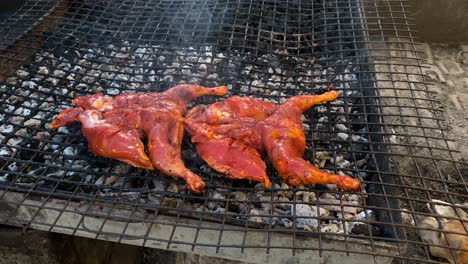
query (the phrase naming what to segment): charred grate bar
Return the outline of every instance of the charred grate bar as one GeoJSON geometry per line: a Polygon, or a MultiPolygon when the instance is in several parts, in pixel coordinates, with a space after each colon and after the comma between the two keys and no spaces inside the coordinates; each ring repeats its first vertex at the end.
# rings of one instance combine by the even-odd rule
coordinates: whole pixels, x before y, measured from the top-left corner
{"type": "MultiPolygon", "coordinates": [[[[264,262],[257,254],[281,254],[277,261],[284,262],[294,255],[314,254],[318,257],[371,255],[376,261],[392,258],[401,263],[423,262],[437,263],[430,253],[431,247],[437,246],[456,259],[456,246],[425,240],[424,234],[441,228],[446,235],[467,235],[465,226],[454,232],[443,229],[444,223],[451,220],[466,224],[467,182],[464,164],[457,161],[456,152],[450,148],[444,127],[442,113],[427,86],[423,61],[419,59],[405,0],[230,1],[131,1],[43,0],[26,2],[20,11],[2,23],[0,62],[0,207],[1,223],[154,247],[222,255],[228,258],[264,262]],[[182,181],[92,155],[78,125],[50,131],[50,123],[57,113],[70,107],[73,97],[100,92],[113,96],[125,92],[162,91],[178,83],[195,83],[207,86],[228,85],[231,95],[247,95],[277,103],[297,94],[319,94],[332,86],[341,92],[340,100],[314,107],[302,116],[307,138],[306,160],[334,173],[350,175],[362,181],[365,187],[356,193],[341,192],[332,186],[291,187],[281,181],[270,164],[267,171],[273,187],[267,190],[260,184],[228,180],[208,167],[198,156],[188,137],[184,141],[182,154],[187,167],[205,179],[207,186],[204,195],[195,195],[187,191],[182,181]],[[436,226],[426,225],[427,216],[436,222],[436,226]]],[[[195,103],[213,103],[215,98],[203,98],[195,103]]]]}

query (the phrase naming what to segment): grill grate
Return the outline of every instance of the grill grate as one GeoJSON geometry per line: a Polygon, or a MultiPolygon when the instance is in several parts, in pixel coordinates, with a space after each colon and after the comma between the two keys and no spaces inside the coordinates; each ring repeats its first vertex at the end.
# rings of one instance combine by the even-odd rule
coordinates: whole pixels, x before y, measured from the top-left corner
{"type": "MultiPolygon", "coordinates": [[[[422,242],[418,236],[428,230],[421,221],[425,216],[433,216],[441,224],[448,219],[460,220],[465,215],[467,194],[466,164],[459,163],[443,124],[443,112],[429,90],[425,78],[424,63],[419,57],[406,0],[225,1],[137,1],[37,0],[27,2],[15,15],[3,22],[1,31],[0,80],[1,99],[0,118],[0,219],[2,223],[153,247],[217,254],[254,261],[260,250],[267,254],[279,253],[278,263],[289,256],[314,253],[319,257],[344,254],[353,256],[370,255],[377,261],[392,258],[401,263],[423,262],[437,263],[428,250],[435,242],[422,242]],[[194,195],[186,190],[183,182],[160,174],[135,168],[90,154],[78,124],[54,131],[48,129],[51,121],[58,112],[71,106],[71,101],[75,96],[100,92],[112,95],[127,92],[162,91],[176,84],[189,82],[207,86],[228,85],[231,95],[247,95],[279,103],[293,95],[322,93],[331,85],[343,94],[338,101],[317,106],[303,115],[307,139],[306,159],[331,172],[347,174],[360,179],[366,187],[356,193],[342,192],[331,186],[290,187],[282,182],[270,164],[267,169],[274,188],[266,190],[262,185],[225,179],[200,160],[188,138],[184,139],[183,157],[187,167],[204,178],[208,187],[203,195],[194,195]],[[441,210],[453,212],[449,216],[440,214],[441,210]]],[[[215,98],[203,98],[195,103],[212,103],[215,98]]]]}

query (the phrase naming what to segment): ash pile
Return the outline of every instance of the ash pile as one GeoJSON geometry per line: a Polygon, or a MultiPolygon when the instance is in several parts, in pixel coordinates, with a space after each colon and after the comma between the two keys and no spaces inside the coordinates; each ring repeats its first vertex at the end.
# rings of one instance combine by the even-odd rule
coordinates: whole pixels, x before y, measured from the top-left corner
{"type": "MultiPolygon", "coordinates": [[[[2,110],[0,116],[0,150],[1,184],[10,190],[63,196],[86,200],[117,201],[150,210],[161,207],[166,213],[213,220],[249,226],[337,233],[350,233],[379,235],[380,229],[367,223],[375,220],[375,212],[366,208],[367,193],[342,193],[333,186],[303,186],[295,189],[282,182],[270,164],[267,171],[273,184],[271,190],[247,181],[232,181],[215,172],[199,158],[188,138],[184,139],[183,158],[188,168],[202,177],[207,182],[207,189],[201,197],[189,193],[182,182],[158,173],[137,169],[121,163],[91,155],[78,125],[52,131],[48,128],[56,113],[71,107],[73,97],[101,92],[111,96],[131,92],[162,91],[178,83],[194,83],[206,86],[228,85],[231,95],[245,95],[280,104],[293,95],[322,93],[332,86],[341,92],[341,98],[333,102],[317,106],[305,113],[302,118],[307,138],[306,160],[330,172],[352,176],[364,182],[375,165],[369,145],[370,127],[367,123],[362,74],[369,71],[369,65],[363,64],[363,48],[357,45],[360,31],[356,4],[319,1],[308,3],[220,3],[207,4],[203,1],[149,9],[143,12],[133,12],[146,5],[142,2],[122,2],[118,9],[100,1],[84,1],[78,6],[70,6],[71,16],[66,17],[57,32],[51,33],[41,47],[32,54],[32,61],[0,84],[2,110]],[[133,14],[132,19],[120,19],[129,12],[133,14]]],[[[213,103],[214,98],[204,98],[196,103],[213,103]]]]}

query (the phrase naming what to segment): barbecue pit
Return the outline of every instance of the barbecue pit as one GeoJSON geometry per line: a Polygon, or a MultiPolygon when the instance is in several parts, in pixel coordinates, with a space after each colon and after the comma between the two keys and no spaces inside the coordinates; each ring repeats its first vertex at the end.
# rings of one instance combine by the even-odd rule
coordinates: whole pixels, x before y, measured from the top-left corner
{"type": "MultiPolygon", "coordinates": [[[[0,84],[2,108],[0,112],[0,217],[1,223],[145,246],[215,255],[254,262],[276,261],[280,263],[291,259],[316,260],[322,257],[339,259],[348,256],[360,259],[363,255],[382,262],[434,261],[429,252],[431,244],[420,240],[417,234],[426,229],[418,223],[420,217],[433,216],[441,223],[447,219],[462,219],[468,189],[462,163],[457,163],[456,152],[450,148],[437,105],[427,88],[423,61],[419,59],[405,0],[233,1],[128,1],[44,0],[27,2],[17,13],[4,21],[1,31],[0,84]],[[339,100],[314,107],[302,116],[308,139],[306,159],[324,169],[358,178],[365,184],[359,193],[343,192],[332,186],[291,187],[281,181],[270,164],[267,171],[273,187],[267,190],[260,184],[226,179],[208,167],[197,155],[188,137],[184,141],[182,156],[188,168],[204,178],[208,186],[203,196],[187,192],[182,181],[92,155],[78,125],[52,130],[48,127],[57,113],[70,107],[73,97],[101,92],[113,96],[126,92],[162,91],[178,83],[195,83],[207,86],[227,85],[231,95],[244,95],[279,103],[292,96],[302,94],[319,94],[332,86],[342,94],[339,100]],[[441,206],[451,207],[454,214],[449,216],[438,213],[441,206]]],[[[195,102],[207,104],[221,99],[207,97],[195,102]]]]}

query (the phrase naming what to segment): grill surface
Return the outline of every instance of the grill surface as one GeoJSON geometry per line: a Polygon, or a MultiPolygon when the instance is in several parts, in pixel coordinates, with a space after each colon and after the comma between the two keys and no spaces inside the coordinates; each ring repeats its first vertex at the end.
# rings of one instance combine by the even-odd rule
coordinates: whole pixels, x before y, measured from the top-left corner
{"type": "MultiPolygon", "coordinates": [[[[85,232],[95,237],[148,246],[166,247],[214,248],[216,252],[232,247],[242,252],[288,250],[290,255],[298,252],[364,254],[380,257],[394,257],[397,262],[438,262],[428,253],[431,244],[420,240],[421,218],[434,215],[440,224],[447,219],[462,219],[466,209],[467,190],[465,164],[457,162],[456,153],[449,148],[441,112],[424,79],[424,62],[418,58],[406,2],[397,0],[233,1],[85,1],[28,1],[21,10],[2,24],[0,68],[1,107],[0,112],[0,221],[4,223],[79,235],[85,232]],[[188,138],[184,140],[183,155],[187,167],[204,178],[208,186],[202,196],[189,194],[182,182],[158,173],[132,168],[118,162],[94,156],[90,153],[78,125],[53,131],[47,128],[57,112],[70,107],[75,96],[100,92],[112,95],[127,92],[162,91],[178,83],[195,83],[207,86],[229,85],[230,95],[248,95],[279,103],[291,96],[299,94],[318,94],[333,86],[343,94],[338,101],[314,107],[303,115],[308,147],[305,158],[325,169],[359,178],[365,184],[361,191],[355,194],[338,191],[332,186],[309,186],[294,188],[282,183],[272,167],[268,164],[268,172],[274,187],[268,190],[247,181],[231,181],[211,170],[196,154],[188,138]],[[446,201],[454,214],[447,216],[437,214],[444,205],[446,201]],[[92,224],[86,222],[91,217],[100,220],[92,224]]],[[[195,103],[212,103],[215,98],[204,98],[195,103]]]]}

